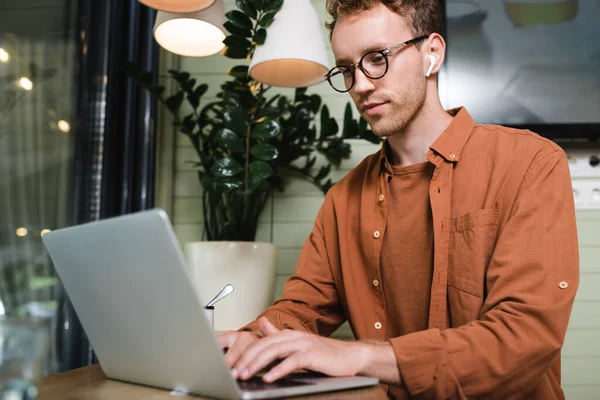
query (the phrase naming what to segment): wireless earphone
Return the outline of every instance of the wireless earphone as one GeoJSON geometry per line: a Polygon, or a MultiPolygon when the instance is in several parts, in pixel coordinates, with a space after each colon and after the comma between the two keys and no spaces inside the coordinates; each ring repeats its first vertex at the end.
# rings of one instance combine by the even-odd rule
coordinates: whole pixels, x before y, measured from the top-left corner
{"type": "Polygon", "coordinates": [[[436,61],[437,61],[435,56],[431,54],[429,55],[430,59],[430,65],[426,73],[426,77],[429,77],[435,65],[436,61]]]}

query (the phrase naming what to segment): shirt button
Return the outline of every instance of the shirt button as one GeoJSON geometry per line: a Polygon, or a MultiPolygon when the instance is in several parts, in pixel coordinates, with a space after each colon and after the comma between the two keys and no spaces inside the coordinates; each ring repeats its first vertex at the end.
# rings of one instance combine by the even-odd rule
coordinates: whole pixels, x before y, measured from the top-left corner
{"type": "Polygon", "coordinates": [[[377,287],[379,286],[379,282],[376,278],[375,281],[374,279],[372,283],[373,285],[373,286],[377,287]]]}
{"type": "Polygon", "coordinates": [[[568,288],[568,283],[564,281],[561,281],[559,284],[559,288],[564,289],[568,288]]]}
{"type": "Polygon", "coordinates": [[[385,197],[383,194],[380,194],[379,199],[380,202],[384,201],[385,197]]]}
{"type": "Polygon", "coordinates": [[[449,155],[450,160],[451,159],[455,159],[456,157],[456,155],[452,153],[450,154],[449,155]]]}
{"type": "Polygon", "coordinates": [[[373,234],[374,238],[379,238],[381,234],[380,231],[376,230],[373,234]]]}
{"type": "Polygon", "coordinates": [[[382,324],[380,322],[376,322],[374,325],[375,329],[379,330],[380,329],[382,328],[382,324]]]}

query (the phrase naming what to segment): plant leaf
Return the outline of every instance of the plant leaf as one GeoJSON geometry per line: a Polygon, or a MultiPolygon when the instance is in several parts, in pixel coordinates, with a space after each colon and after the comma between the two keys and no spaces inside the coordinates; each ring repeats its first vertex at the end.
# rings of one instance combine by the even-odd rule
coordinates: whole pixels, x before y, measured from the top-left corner
{"type": "Polygon", "coordinates": [[[235,176],[239,174],[243,171],[243,167],[235,160],[232,158],[222,158],[215,161],[211,168],[212,174],[216,177],[231,177],[235,176]]]}
{"type": "Polygon", "coordinates": [[[284,0],[266,0],[265,4],[264,11],[269,11],[278,10],[282,7],[283,3],[284,0]]]}
{"type": "Polygon", "coordinates": [[[231,130],[227,128],[223,128],[217,130],[215,134],[226,149],[233,152],[239,152],[244,151],[245,148],[244,143],[241,137],[231,130]]]}
{"type": "Polygon", "coordinates": [[[314,94],[310,96],[310,103],[311,111],[316,114],[318,112],[322,102],[321,97],[318,95],[314,94]]]}
{"type": "Polygon", "coordinates": [[[274,171],[268,163],[258,160],[260,161],[255,161],[250,164],[250,172],[251,176],[255,177],[259,177],[262,179],[267,179],[273,175],[274,171]]]}
{"type": "Polygon", "coordinates": [[[198,96],[199,99],[206,93],[208,89],[208,85],[206,84],[199,84],[194,91],[195,95],[198,96]]]}
{"type": "Polygon", "coordinates": [[[169,97],[165,100],[165,103],[167,107],[171,112],[176,113],[179,109],[183,101],[184,97],[184,92],[179,90],[176,94],[169,97]]]}
{"type": "Polygon", "coordinates": [[[185,87],[186,83],[189,79],[191,75],[187,72],[181,72],[171,69],[167,71],[169,72],[169,73],[177,83],[183,87],[185,87]]]}
{"type": "Polygon", "coordinates": [[[180,129],[181,132],[187,135],[191,135],[193,133],[195,122],[194,124],[193,118],[194,116],[195,115],[191,114],[183,118],[183,120],[180,129]]]}
{"type": "Polygon", "coordinates": [[[280,97],[278,101],[278,102],[277,106],[281,114],[282,114],[286,111],[287,107],[286,108],[288,101],[286,97],[280,97]]]}
{"type": "Polygon", "coordinates": [[[228,192],[241,189],[243,185],[242,180],[231,177],[229,178],[225,178],[214,180],[213,183],[216,190],[220,192],[228,192]]]}
{"type": "Polygon", "coordinates": [[[257,30],[252,39],[257,45],[263,45],[265,42],[267,33],[266,29],[262,28],[258,29],[260,30],[257,30]]]}
{"type": "Polygon", "coordinates": [[[245,29],[252,30],[253,24],[249,17],[245,15],[245,14],[238,10],[232,10],[225,14],[228,20],[232,22],[236,26],[245,29]]]}
{"type": "Polygon", "coordinates": [[[241,109],[232,107],[226,107],[224,111],[223,115],[225,126],[233,131],[233,132],[242,137],[245,135],[246,131],[245,114],[241,109]]]}
{"type": "Polygon", "coordinates": [[[271,120],[266,120],[256,125],[252,132],[251,137],[259,138],[264,139],[268,139],[276,137],[281,131],[281,127],[277,121],[271,120]]]}
{"type": "Polygon", "coordinates": [[[195,109],[197,109],[199,105],[200,101],[199,97],[195,95],[195,93],[194,92],[190,92],[186,97],[191,106],[195,109]]]}
{"type": "Polygon", "coordinates": [[[297,88],[295,91],[294,102],[296,103],[304,100],[306,97],[305,92],[306,94],[307,88],[305,87],[301,87],[303,88],[297,88]]]}
{"type": "Polygon", "coordinates": [[[322,109],[321,110],[320,120],[321,130],[321,138],[324,138],[330,136],[330,132],[327,131],[330,127],[329,121],[330,119],[330,114],[327,105],[324,105],[322,109]]]}
{"type": "Polygon", "coordinates": [[[262,143],[254,146],[250,150],[253,155],[259,159],[265,161],[272,161],[278,157],[278,150],[273,145],[266,143],[262,143]]]}
{"type": "Polygon", "coordinates": [[[228,75],[239,78],[243,78],[247,76],[248,74],[248,66],[233,66],[227,73],[228,75]]]}
{"type": "Polygon", "coordinates": [[[257,11],[256,9],[250,0],[236,0],[236,5],[245,15],[249,17],[249,18],[256,19],[257,15],[257,11]]]}
{"type": "Polygon", "coordinates": [[[319,181],[326,177],[330,172],[331,168],[331,164],[329,164],[325,166],[322,166],[317,174],[314,178],[315,180],[319,181]]]}
{"type": "Polygon", "coordinates": [[[242,37],[235,35],[231,35],[226,37],[223,41],[224,44],[229,47],[233,47],[247,50],[251,48],[252,47],[252,43],[248,40],[242,37]]]}
{"type": "Polygon", "coordinates": [[[265,0],[251,0],[252,5],[258,10],[256,11],[263,11],[264,9],[265,4],[265,0]]]}
{"type": "Polygon", "coordinates": [[[328,123],[327,134],[328,136],[332,136],[336,135],[339,131],[339,127],[336,120],[333,118],[331,118],[328,123]]]}
{"type": "Polygon", "coordinates": [[[303,107],[299,109],[296,112],[295,119],[294,117],[295,125],[300,129],[308,129],[311,120],[309,111],[305,108],[303,107]]]}
{"type": "Polygon", "coordinates": [[[350,104],[347,103],[344,114],[344,120],[342,134],[342,138],[357,138],[359,133],[359,129],[358,124],[356,120],[354,120],[350,104]]]}
{"type": "Polygon", "coordinates": [[[249,51],[250,50],[237,47],[227,47],[222,54],[229,58],[236,59],[247,59],[249,51]]]}
{"type": "Polygon", "coordinates": [[[235,25],[231,22],[228,21],[224,23],[224,25],[225,29],[232,34],[243,37],[248,38],[252,36],[252,31],[249,29],[241,28],[235,25]]]}
{"type": "Polygon", "coordinates": [[[272,23],[277,12],[278,11],[271,11],[264,14],[263,15],[260,19],[258,23],[261,26],[265,28],[269,27],[272,23]]]}

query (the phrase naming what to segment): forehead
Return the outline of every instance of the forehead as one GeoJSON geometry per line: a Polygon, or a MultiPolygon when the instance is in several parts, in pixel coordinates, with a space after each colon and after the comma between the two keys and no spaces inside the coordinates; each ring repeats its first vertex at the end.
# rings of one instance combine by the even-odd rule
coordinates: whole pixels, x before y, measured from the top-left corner
{"type": "Polygon", "coordinates": [[[332,49],[337,61],[351,61],[361,57],[367,51],[397,44],[412,38],[410,29],[403,16],[399,15],[382,4],[379,3],[371,9],[351,15],[338,18],[331,39],[332,49]]]}

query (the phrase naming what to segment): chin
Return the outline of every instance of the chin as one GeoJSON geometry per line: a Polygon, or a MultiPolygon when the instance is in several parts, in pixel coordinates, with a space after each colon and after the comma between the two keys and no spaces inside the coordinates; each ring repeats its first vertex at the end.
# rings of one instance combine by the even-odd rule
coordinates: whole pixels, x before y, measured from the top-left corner
{"type": "Polygon", "coordinates": [[[385,121],[380,120],[372,123],[368,121],[372,131],[377,137],[384,138],[392,136],[402,130],[405,124],[391,124],[390,121],[385,121]]]}

